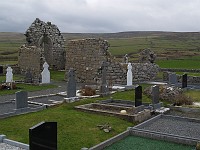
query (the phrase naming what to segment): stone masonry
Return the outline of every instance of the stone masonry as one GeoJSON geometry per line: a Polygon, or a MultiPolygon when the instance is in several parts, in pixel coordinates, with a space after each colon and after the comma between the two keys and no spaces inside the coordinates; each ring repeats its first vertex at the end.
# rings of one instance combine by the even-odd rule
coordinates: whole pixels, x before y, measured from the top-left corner
{"type": "MultiPolygon", "coordinates": [[[[40,48],[42,54],[45,60],[50,66],[50,68],[57,70],[60,70],[65,68],[65,45],[64,47],[65,41],[58,28],[58,27],[50,22],[45,23],[38,18],[36,18],[36,19],[27,30],[25,34],[26,38],[26,43],[25,45],[26,47],[31,46],[35,46],[39,48],[40,48]]],[[[29,57],[29,59],[32,59],[32,57],[29,57]]],[[[24,60],[19,60],[22,61],[24,60]]]]}
{"type": "Polygon", "coordinates": [[[32,75],[34,84],[35,83],[39,83],[40,78],[40,74],[42,70],[42,65],[44,62],[44,60],[42,56],[41,49],[35,46],[27,46],[23,45],[19,50],[19,55],[18,64],[20,67],[21,74],[24,75],[26,74],[28,70],[29,70],[32,75]]]}
{"type": "Polygon", "coordinates": [[[113,61],[111,56],[108,50],[109,45],[107,41],[102,39],[98,39],[90,38],[91,39],[70,40],[67,45],[66,56],[66,65],[65,67],[67,72],[70,68],[75,68],[76,78],[77,82],[82,83],[91,83],[96,84],[99,80],[101,77],[101,70],[100,68],[102,64],[102,62],[107,62],[108,66],[107,67],[107,82],[108,84],[112,82],[112,84],[121,84],[125,82],[126,80],[126,70],[124,70],[122,65],[119,64],[121,63],[115,62],[113,61]]]}

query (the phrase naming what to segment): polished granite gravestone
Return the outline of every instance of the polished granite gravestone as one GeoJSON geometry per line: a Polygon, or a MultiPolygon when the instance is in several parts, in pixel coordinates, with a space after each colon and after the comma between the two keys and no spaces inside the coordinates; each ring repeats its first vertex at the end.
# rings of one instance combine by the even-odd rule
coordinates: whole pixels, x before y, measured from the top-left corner
{"type": "Polygon", "coordinates": [[[135,107],[139,107],[138,106],[142,105],[142,86],[137,86],[135,89],[135,107]]]}
{"type": "Polygon", "coordinates": [[[30,150],[57,150],[57,122],[42,122],[34,126],[29,129],[29,140],[30,150]]]}

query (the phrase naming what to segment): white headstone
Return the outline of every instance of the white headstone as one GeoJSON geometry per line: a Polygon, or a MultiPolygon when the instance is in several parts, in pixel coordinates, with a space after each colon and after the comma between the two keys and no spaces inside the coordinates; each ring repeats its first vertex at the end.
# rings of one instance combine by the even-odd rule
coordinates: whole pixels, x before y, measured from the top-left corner
{"type": "Polygon", "coordinates": [[[12,70],[14,70],[10,67],[7,68],[6,78],[6,82],[13,82],[13,75],[12,70]]]}
{"type": "Polygon", "coordinates": [[[128,63],[128,65],[127,70],[128,68],[127,77],[127,86],[132,86],[132,67],[131,63],[128,63]]]}
{"type": "Polygon", "coordinates": [[[42,83],[50,83],[50,73],[48,69],[49,65],[45,62],[43,65],[43,69],[44,68],[41,74],[42,76],[42,83]]]}

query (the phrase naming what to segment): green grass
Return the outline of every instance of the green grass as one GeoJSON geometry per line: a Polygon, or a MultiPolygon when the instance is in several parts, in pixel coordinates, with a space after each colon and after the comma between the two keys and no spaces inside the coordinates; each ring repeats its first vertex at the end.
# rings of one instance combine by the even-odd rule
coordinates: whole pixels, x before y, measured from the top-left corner
{"type": "Polygon", "coordinates": [[[184,145],[170,142],[155,140],[141,137],[137,136],[129,136],[121,140],[106,148],[104,149],[107,150],[141,150],[194,150],[195,147],[193,146],[184,145]]]}
{"type": "Polygon", "coordinates": [[[42,111],[34,113],[23,115],[12,117],[5,119],[0,119],[0,124],[1,134],[6,134],[7,138],[19,141],[24,143],[28,143],[28,129],[34,125],[42,121],[56,121],[58,124],[58,149],[61,150],[73,150],[71,149],[77,150],[83,147],[91,147],[103,141],[116,135],[125,130],[130,126],[134,125],[131,123],[115,117],[99,115],[95,114],[78,111],[74,109],[74,106],[77,105],[86,103],[94,101],[96,99],[89,99],[81,102],[77,102],[72,104],[63,104],[59,106],[42,111]],[[113,129],[110,133],[105,133],[101,130],[98,129],[97,125],[104,124],[108,122],[113,129]]]}
{"type": "Polygon", "coordinates": [[[50,70],[51,78],[51,80],[56,81],[64,81],[65,73],[65,71],[58,71],[50,70]]]}
{"type": "Polygon", "coordinates": [[[200,65],[199,60],[200,62],[200,58],[199,56],[197,60],[197,56],[196,59],[190,58],[191,59],[187,58],[180,60],[157,60],[156,63],[157,65],[158,63],[159,67],[164,68],[178,68],[193,69],[200,69],[200,65]]]}
{"type": "Polygon", "coordinates": [[[200,102],[200,91],[198,90],[187,90],[185,93],[186,95],[191,97],[194,101],[195,102],[200,102]]]}

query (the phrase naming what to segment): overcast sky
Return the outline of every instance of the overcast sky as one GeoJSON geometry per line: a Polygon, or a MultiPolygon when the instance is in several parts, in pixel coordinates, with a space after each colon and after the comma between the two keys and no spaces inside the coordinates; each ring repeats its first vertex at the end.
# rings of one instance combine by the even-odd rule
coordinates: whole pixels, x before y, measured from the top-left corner
{"type": "Polygon", "coordinates": [[[38,18],[45,22],[49,21],[57,25],[61,32],[81,33],[92,32],[110,32],[133,31],[182,31],[186,32],[191,31],[200,31],[200,0],[0,0],[0,32],[19,32],[24,33],[35,19],[38,18]]]}

